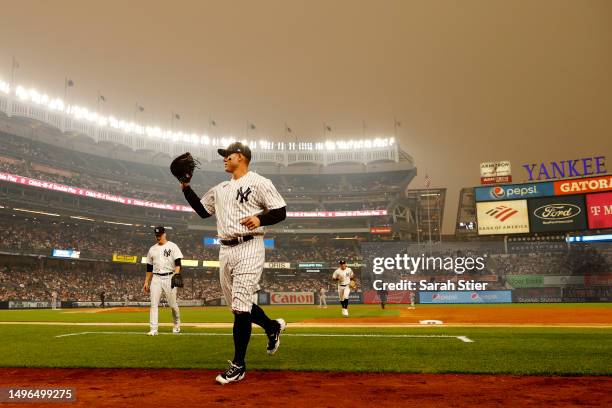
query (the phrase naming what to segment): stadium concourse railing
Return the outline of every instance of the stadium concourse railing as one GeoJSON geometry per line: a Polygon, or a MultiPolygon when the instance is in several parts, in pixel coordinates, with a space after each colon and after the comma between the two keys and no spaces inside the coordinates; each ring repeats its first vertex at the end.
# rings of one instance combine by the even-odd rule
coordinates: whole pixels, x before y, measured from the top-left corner
{"type": "MultiPolygon", "coordinates": [[[[108,142],[125,145],[134,150],[148,150],[173,156],[189,151],[200,159],[208,162],[218,160],[218,155],[215,147],[188,143],[177,140],[158,139],[135,133],[130,133],[105,126],[101,126],[85,119],[78,119],[61,111],[53,110],[45,106],[22,100],[11,94],[0,92],[0,112],[4,113],[9,117],[20,117],[38,121],[44,123],[65,133],[75,133],[85,135],[96,142],[108,142]]],[[[352,162],[365,165],[369,163],[383,161],[398,162],[407,155],[400,151],[397,143],[393,143],[386,146],[346,150],[253,150],[253,160],[262,163],[269,163],[282,164],[286,166],[303,163],[315,163],[323,165],[352,162]]]]}

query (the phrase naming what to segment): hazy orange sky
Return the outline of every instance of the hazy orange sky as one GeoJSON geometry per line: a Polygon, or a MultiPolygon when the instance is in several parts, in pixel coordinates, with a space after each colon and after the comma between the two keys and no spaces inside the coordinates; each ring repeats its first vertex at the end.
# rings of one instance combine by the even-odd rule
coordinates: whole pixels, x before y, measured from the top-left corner
{"type": "Polygon", "coordinates": [[[415,158],[419,173],[411,187],[422,188],[424,175],[428,172],[434,187],[448,187],[444,233],[453,233],[459,188],[479,184],[479,162],[504,159],[512,161],[514,180],[523,182],[528,174],[520,167],[523,163],[605,155],[612,170],[612,1],[492,1],[189,1],[18,1],[1,3],[0,44],[0,78],[9,80],[12,55],[18,59],[17,82],[62,97],[66,75],[76,82],[69,94],[69,101],[95,108],[98,88],[108,100],[103,111],[131,120],[136,100],[145,107],[144,121],[169,127],[171,110],[183,116],[176,128],[206,132],[209,115],[219,123],[217,133],[244,136],[246,120],[256,123],[255,138],[282,140],[285,121],[300,139],[322,140],[322,124],[327,121],[334,129],[330,137],[345,139],[363,137],[362,121],[367,122],[366,137],[392,135],[394,116],[403,123],[398,136],[401,147],[415,158]]]}

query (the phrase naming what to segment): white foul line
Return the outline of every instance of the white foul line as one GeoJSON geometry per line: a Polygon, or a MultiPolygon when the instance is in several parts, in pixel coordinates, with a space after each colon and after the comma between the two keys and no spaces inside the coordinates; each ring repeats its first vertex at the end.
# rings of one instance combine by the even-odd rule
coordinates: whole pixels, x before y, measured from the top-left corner
{"type": "MultiPolygon", "coordinates": [[[[334,334],[312,333],[288,333],[283,335],[283,337],[287,336],[292,337],[358,337],[386,338],[454,338],[466,343],[474,342],[466,336],[438,335],[428,335],[390,334],[334,334]]],[[[145,335],[145,332],[105,331],[88,331],[84,332],[70,333],[55,336],[55,338],[59,338],[92,334],[118,334],[145,335]]],[[[203,332],[199,333],[183,333],[179,334],[169,333],[157,333],[160,335],[187,336],[232,336],[232,333],[210,333],[203,332]]],[[[266,336],[262,333],[253,333],[252,336],[266,336]]]]}

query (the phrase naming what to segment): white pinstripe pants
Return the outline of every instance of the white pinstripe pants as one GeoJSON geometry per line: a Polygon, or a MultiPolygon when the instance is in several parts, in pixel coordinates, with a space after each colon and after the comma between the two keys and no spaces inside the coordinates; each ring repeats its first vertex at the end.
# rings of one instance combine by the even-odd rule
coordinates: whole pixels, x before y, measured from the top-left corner
{"type": "Polygon", "coordinates": [[[158,308],[160,300],[161,300],[162,292],[165,294],[168,305],[172,311],[173,321],[175,325],[180,325],[180,313],[177,301],[177,288],[171,288],[171,275],[163,276],[153,275],[150,286],[150,326],[151,330],[158,330],[158,308]]]}
{"type": "Polygon", "coordinates": [[[222,245],[219,252],[220,270],[220,281],[222,290],[227,304],[230,305],[233,311],[245,312],[251,312],[253,303],[256,303],[256,293],[260,288],[259,283],[263,270],[265,259],[265,251],[264,247],[263,236],[256,236],[251,240],[231,247],[222,245]]]}

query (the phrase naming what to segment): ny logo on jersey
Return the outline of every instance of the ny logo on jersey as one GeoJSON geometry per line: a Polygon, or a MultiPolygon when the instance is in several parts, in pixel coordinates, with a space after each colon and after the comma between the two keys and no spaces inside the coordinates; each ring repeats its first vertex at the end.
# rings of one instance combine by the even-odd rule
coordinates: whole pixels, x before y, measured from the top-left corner
{"type": "Polygon", "coordinates": [[[171,249],[165,249],[163,252],[165,257],[169,257],[171,254],[171,249]]]}
{"type": "Polygon", "coordinates": [[[236,200],[240,199],[240,204],[244,203],[245,201],[248,202],[248,197],[252,192],[252,191],[249,186],[244,192],[242,187],[240,187],[237,191],[236,200]]]}

